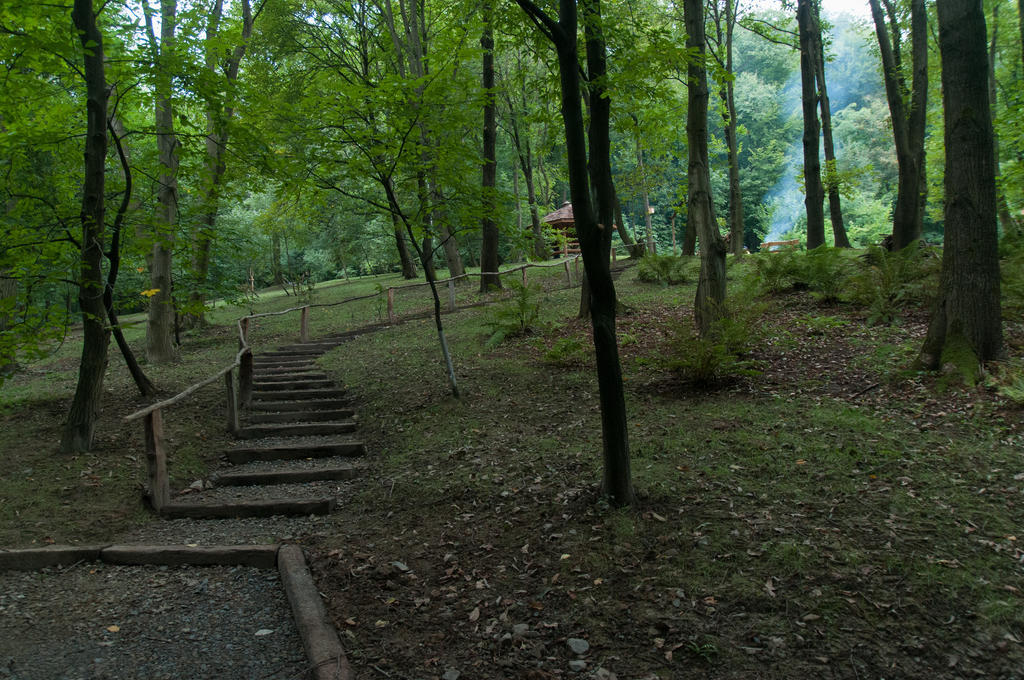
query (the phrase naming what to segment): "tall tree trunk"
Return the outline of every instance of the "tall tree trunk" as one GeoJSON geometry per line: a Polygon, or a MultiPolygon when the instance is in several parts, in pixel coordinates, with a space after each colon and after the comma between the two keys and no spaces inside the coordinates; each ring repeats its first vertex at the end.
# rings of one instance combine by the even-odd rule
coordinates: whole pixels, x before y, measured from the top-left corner
{"type": "Polygon", "coordinates": [[[281,264],[281,237],[276,231],[271,234],[271,271],[274,285],[280,285],[284,283],[284,279],[281,264]]]}
{"type": "Polygon", "coordinates": [[[178,214],[178,190],[177,179],[179,143],[174,131],[173,90],[173,78],[170,60],[174,53],[176,22],[176,0],[161,0],[161,37],[158,46],[151,32],[154,51],[159,50],[159,60],[157,64],[155,125],[159,159],[161,167],[157,197],[160,206],[155,224],[154,241],[150,271],[150,286],[156,291],[149,301],[146,341],[146,354],[151,363],[165,363],[174,359],[175,351],[173,342],[175,313],[172,291],[172,258],[178,214]]]}
{"type": "MultiPolygon", "coordinates": [[[[420,257],[422,265],[424,269],[424,274],[427,281],[436,281],[436,272],[434,264],[434,251],[433,238],[428,235],[423,237],[422,244],[420,248],[421,252],[420,257]]],[[[414,248],[416,246],[414,241],[414,248]]]]}
{"type": "Polygon", "coordinates": [[[575,0],[559,0],[559,21],[555,22],[529,0],[515,0],[524,11],[545,27],[558,55],[563,122],[565,126],[567,162],[576,228],[591,293],[591,320],[595,348],[603,438],[603,489],[615,506],[633,503],[624,391],[615,331],[616,296],[609,265],[614,199],[610,169],[609,120],[610,99],[605,94],[605,49],[600,21],[600,6],[597,0],[581,0],[585,18],[587,79],[591,88],[591,113],[589,133],[589,177],[587,143],[580,97],[580,70],[577,45],[577,20],[575,0]],[[593,178],[598,181],[592,195],[590,183],[593,178]]]}
{"type": "MultiPolygon", "coordinates": [[[[215,227],[219,210],[220,194],[226,169],[225,152],[229,137],[228,123],[234,116],[234,107],[212,95],[207,97],[206,118],[207,127],[205,172],[201,184],[201,205],[200,226],[193,251],[193,271],[195,279],[195,289],[189,294],[188,317],[192,323],[203,323],[209,272],[210,252],[216,232],[215,227]]],[[[229,92],[237,80],[240,63],[245,53],[253,28],[253,19],[250,0],[242,0],[242,25],[240,39],[223,68],[229,92]]],[[[216,68],[221,65],[217,57],[222,49],[209,43],[219,40],[219,27],[223,9],[223,0],[216,0],[207,24],[206,37],[207,47],[206,68],[215,78],[219,76],[216,68]]]]}
{"type": "Polygon", "coordinates": [[[527,190],[527,198],[530,211],[531,227],[534,245],[534,255],[539,260],[546,260],[550,258],[550,249],[545,240],[538,208],[532,164],[532,153],[529,142],[527,139],[525,162],[522,167],[527,190]]]}
{"type": "MultiPolygon", "coordinates": [[[[928,80],[927,57],[927,13],[924,0],[911,0],[911,56],[913,77],[912,88],[908,91],[903,74],[899,30],[893,30],[891,37],[879,0],[869,0],[881,54],[886,95],[890,111],[899,172],[897,196],[893,216],[893,241],[895,249],[902,249],[921,238],[923,231],[923,216],[926,194],[925,158],[924,147],[928,80]],[[909,98],[909,109],[905,105],[909,98]]],[[[890,23],[898,28],[893,7],[887,1],[890,23]]]]}
{"type": "Polygon", "coordinates": [[[642,202],[643,218],[645,225],[645,238],[647,251],[652,254],[656,254],[656,250],[654,242],[652,219],[647,184],[646,172],[643,159],[643,151],[638,134],[635,142],[638,168],[640,172],[641,182],[641,196],[642,202]]]}
{"type": "Polygon", "coordinates": [[[825,161],[826,161],[825,182],[828,198],[835,247],[846,248],[851,247],[845,227],[841,206],[841,201],[838,183],[837,167],[832,127],[831,113],[825,75],[825,61],[820,16],[816,6],[814,19],[815,27],[815,74],[818,88],[825,161]]]}
{"type": "MultiPolygon", "coordinates": [[[[695,228],[689,221],[689,216],[683,234],[683,241],[681,251],[682,256],[694,257],[696,253],[697,233],[695,228]]],[[[687,213],[689,213],[689,200],[687,206],[687,213]]]]}
{"type": "Polygon", "coordinates": [[[79,295],[83,324],[83,345],[76,390],[62,434],[60,449],[63,453],[87,451],[92,449],[96,421],[99,417],[109,342],[109,329],[106,324],[103,300],[104,281],[102,272],[104,225],[105,162],[107,150],[107,107],[109,93],[105,82],[103,37],[97,26],[91,0],[74,0],[72,18],[84,51],[84,74],[86,89],[87,130],[85,140],[84,180],[80,218],[82,229],[81,251],[79,267],[79,295]]]}
{"type": "Polygon", "coordinates": [[[415,263],[409,251],[402,225],[397,215],[391,212],[390,215],[392,221],[395,240],[400,259],[403,278],[407,280],[415,279],[418,275],[415,263]]]}
{"type": "MultiPolygon", "coordinates": [[[[993,117],[996,115],[997,99],[997,92],[994,67],[997,54],[998,20],[999,5],[997,3],[992,5],[992,22],[988,64],[989,99],[990,107],[993,117]]],[[[999,220],[1005,235],[1017,232],[1018,226],[1011,214],[1003,188],[997,183],[997,208],[999,220]]],[[[996,178],[1002,177],[1000,154],[999,136],[993,128],[993,149],[996,178]]]]}
{"type": "Polygon", "coordinates": [[[986,26],[981,0],[938,0],[939,37],[942,65],[942,85],[945,126],[946,171],[945,178],[945,237],[939,296],[919,361],[926,368],[936,369],[942,364],[943,348],[965,341],[979,362],[1000,358],[1004,352],[1001,318],[996,193],[991,117],[987,84],[986,26]]]}
{"type": "Polygon", "coordinates": [[[812,0],[798,0],[797,10],[800,50],[800,66],[802,89],[804,180],[805,190],[805,205],[807,224],[807,238],[806,245],[809,250],[824,245],[824,215],[823,206],[824,194],[821,180],[819,150],[818,94],[816,89],[815,74],[816,51],[815,30],[816,22],[811,4],[812,0]]]}
{"type": "Polygon", "coordinates": [[[497,212],[496,189],[496,175],[497,171],[496,148],[497,127],[496,116],[493,25],[493,0],[483,0],[483,16],[484,30],[481,38],[482,58],[482,84],[484,92],[483,129],[482,204],[483,209],[481,251],[481,270],[480,289],[482,293],[492,288],[501,288],[501,282],[498,273],[498,229],[495,217],[497,212]]]}
{"type": "MultiPolygon", "coordinates": [[[[744,252],[744,235],[745,229],[739,165],[738,120],[735,103],[734,88],[734,78],[725,78],[719,90],[719,95],[724,105],[723,124],[725,134],[728,160],[729,192],[729,251],[736,256],[741,256],[744,252]]],[[[719,47],[724,49],[725,55],[723,66],[729,76],[734,75],[733,49],[733,39],[736,20],[738,0],[725,0],[724,37],[720,21],[717,26],[719,47]]]]}
{"type": "Polygon", "coordinates": [[[689,61],[687,82],[688,98],[687,122],[688,166],[688,204],[687,229],[693,229],[700,242],[701,266],[695,301],[695,319],[698,330],[703,335],[709,331],[714,321],[724,314],[723,307],[726,295],[725,243],[720,234],[714,212],[709,168],[707,114],[709,99],[705,61],[705,37],[704,6],[702,0],[684,0],[684,18],[687,35],[687,47],[697,55],[689,61]]]}

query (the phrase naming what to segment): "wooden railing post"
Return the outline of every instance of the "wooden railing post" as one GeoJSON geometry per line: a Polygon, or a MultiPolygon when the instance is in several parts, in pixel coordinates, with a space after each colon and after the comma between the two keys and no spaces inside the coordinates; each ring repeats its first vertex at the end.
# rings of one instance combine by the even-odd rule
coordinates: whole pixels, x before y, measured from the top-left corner
{"type": "Polygon", "coordinates": [[[570,268],[569,261],[565,259],[564,263],[564,267],[567,279],[567,283],[570,287],[573,285],[572,276],[570,268]]]}
{"type": "Polygon", "coordinates": [[[573,265],[575,277],[577,281],[580,280],[579,266],[580,262],[580,257],[576,257],[573,261],[573,265]]]}
{"type": "Polygon", "coordinates": [[[161,412],[158,408],[145,416],[145,451],[147,467],[148,488],[150,501],[154,509],[158,512],[169,503],[170,495],[167,472],[166,453],[163,437],[161,412]]]}
{"type": "Polygon", "coordinates": [[[389,323],[395,323],[394,304],[394,288],[389,287],[387,291],[387,309],[388,319],[389,323]]]}
{"type": "Polygon", "coordinates": [[[453,313],[456,311],[456,305],[455,284],[454,279],[449,279],[448,283],[449,311],[453,313]]]}
{"type": "Polygon", "coordinates": [[[248,345],[248,340],[249,324],[250,320],[249,317],[244,317],[240,322],[241,333],[239,340],[239,350],[248,345]]]}
{"type": "Polygon", "coordinates": [[[300,327],[300,343],[305,343],[309,342],[309,330],[308,326],[309,320],[309,313],[310,309],[308,305],[301,308],[300,327]]]}
{"type": "Polygon", "coordinates": [[[253,355],[250,348],[246,348],[246,350],[241,354],[239,370],[239,399],[242,406],[247,407],[251,405],[253,390],[254,370],[253,355]]]}
{"type": "Polygon", "coordinates": [[[617,252],[616,248],[612,248],[611,251],[611,258],[613,263],[617,262],[616,261],[617,256],[617,252]]]}
{"type": "Polygon", "coordinates": [[[234,381],[234,375],[231,369],[225,375],[225,380],[227,392],[227,426],[228,432],[235,434],[239,431],[240,426],[237,394],[234,381]]]}
{"type": "Polygon", "coordinates": [[[525,289],[528,284],[528,277],[527,272],[528,266],[524,265],[522,269],[522,284],[525,289]]]}

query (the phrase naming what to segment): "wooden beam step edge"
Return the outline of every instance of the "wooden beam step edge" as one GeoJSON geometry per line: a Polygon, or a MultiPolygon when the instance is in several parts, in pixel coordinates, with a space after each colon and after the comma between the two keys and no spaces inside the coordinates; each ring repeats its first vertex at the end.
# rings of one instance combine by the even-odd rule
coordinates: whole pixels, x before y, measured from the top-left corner
{"type": "Polygon", "coordinates": [[[331,422],[355,418],[355,410],[350,408],[340,409],[301,411],[294,411],[279,413],[253,413],[248,417],[249,425],[280,424],[297,424],[317,422],[331,422]]]}
{"type": "Polygon", "coordinates": [[[309,458],[322,458],[338,456],[349,457],[358,457],[365,454],[365,446],[362,442],[354,441],[334,444],[306,445],[228,449],[224,453],[230,463],[236,465],[259,461],[288,460],[297,460],[309,458]]]}
{"type": "Polygon", "coordinates": [[[181,545],[115,544],[109,545],[72,546],[57,545],[35,548],[0,550],[0,570],[34,570],[61,565],[69,565],[84,561],[97,561],[120,565],[161,565],[172,566],[189,565],[204,566],[208,565],[245,566],[268,569],[276,566],[279,544],[189,546],[181,545]]]}
{"type": "Polygon", "coordinates": [[[314,423],[283,423],[254,425],[240,428],[235,435],[241,439],[254,439],[271,436],[309,436],[339,434],[345,434],[353,432],[358,428],[355,421],[328,422],[314,423]]]}
{"type": "Polygon", "coordinates": [[[350,396],[345,398],[323,399],[298,399],[286,401],[254,401],[250,408],[254,411],[268,412],[283,411],[293,412],[320,409],[335,409],[348,406],[353,402],[350,396]]]}
{"type": "Polygon", "coordinates": [[[228,472],[219,474],[211,479],[215,486],[273,485],[278,484],[341,480],[349,480],[355,478],[358,473],[358,469],[350,465],[342,465],[315,469],[270,471],[266,472],[228,472]]]}
{"type": "Polygon", "coordinates": [[[293,498],[245,501],[230,503],[170,503],[162,507],[158,513],[163,517],[169,519],[227,519],[261,517],[268,517],[277,515],[296,516],[323,515],[329,514],[336,505],[336,498],[299,499],[293,498]]]}

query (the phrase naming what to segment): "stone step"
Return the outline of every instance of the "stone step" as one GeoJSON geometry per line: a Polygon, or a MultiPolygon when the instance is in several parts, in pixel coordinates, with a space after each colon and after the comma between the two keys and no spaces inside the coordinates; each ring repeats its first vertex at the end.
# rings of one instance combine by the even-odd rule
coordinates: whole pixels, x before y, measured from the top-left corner
{"type": "Polygon", "coordinates": [[[272,391],[295,390],[323,388],[331,388],[335,386],[334,381],[326,378],[321,379],[302,379],[280,380],[258,380],[254,381],[254,389],[257,391],[272,391]]]}
{"type": "Polygon", "coordinates": [[[316,388],[314,389],[302,389],[270,390],[254,389],[252,397],[254,401],[297,400],[308,399],[341,398],[346,396],[347,392],[345,389],[337,388],[316,388]]]}
{"type": "Polygon", "coordinates": [[[263,361],[265,362],[254,361],[254,373],[274,372],[279,373],[297,372],[301,373],[315,371],[322,371],[322,368],[314,362],[305,361],[301,362],[283,362],[263,361]]]}
{"type": "Polygon", "coordinates": [[[273,369],[261,369],[253,372],[255,379],[260,380],[273,381],[295,379],[324,379],[329,376],[321,370],[314,370],[310,368],[291,369],[287,368],[273,369]]]}
{"type": "Polygon", "coordinates": [[[216,486],[268,485],[294,483],[303,483],[319,481],[350,480],[358,474],[358,468],[351,465],[339,465],[335,466],[313,469],[288,470],[253,472],[227,472],[218,475],[211,480],[216,486]]]}
{"type": "Polygon", "coordinates": [[[359,441],[346,441],[325,444],[283,445],[279,446],[226,449],[224,453],[230,463],[237,465],[258,461],[281,460],[291,460],[311,458],[321,458],[335,456],[353,457],[362,456],[365,452],[365,445],[359,441]]]}
{"type": "Polygon", "coordinates": [[[322,353],[330,350],[338,346],[341,342],[311,342],[282,346],[277,348],[276,352],[297,352],[314,351],[322,353]]]}
{"type": "Polygon", "coordinates": [[[317,358],[324,353],[319,350],[296,350],[294,351],[265,351],[254,357],[255,358],[281,359],[310,360],[317,358]]]}
{"type": "Polygon", "coordinates": [[[243,427],[238,431],[236,436],[241,439],[255,439],[273,436],[312,436],[354,433],[357,427],[356,421],[349,421],[309,423],[270,424],[260,424],[243,427]]]}
{"type": "Polygon", "coordinates": [[[251,517],[267,517],[275,515],[304,516],[329,514],[336,505],[336,499],[329,498],[259,500],[228,503],[171,503],[162,507],[159,514],[168,519],[229,519],[251,517]]]}
{"type": "Polygon", "coordinates": [[[280,401],[254,401],[250,407],[251,411],[272,412],[304,412],[319,409],[335,409],[348,406],[352,403],[352,398],[334,398],[332,399],[316,399],[280,401]]]}
{"type": "Polygon", "coordinates": [[[292,423],[315,422],[342,420],[353,418],[356,410],[349,408],[339,409],[335,408],[327,410],[294,411],[278,413],[254,413],[249,416],[248,422],[255,425],[273,423],[292,423]]]}
{"type": "Polygon", "coordinates": [[[282,364],[294,364],[303,363],[312,364],[322,355],[318,353],[297,355],[291,354],[282,355],[270,353],[261,353],[253,356],[253,360],[255,364],[266,363],[277,365],[282,364]]]}

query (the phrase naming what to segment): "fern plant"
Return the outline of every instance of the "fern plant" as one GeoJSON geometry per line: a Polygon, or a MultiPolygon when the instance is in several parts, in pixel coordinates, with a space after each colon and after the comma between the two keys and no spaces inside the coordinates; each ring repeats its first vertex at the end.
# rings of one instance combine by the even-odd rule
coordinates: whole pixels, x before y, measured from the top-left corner
{"type": "Polygon", "coordinates": [[[851,291],[853,300],[868,307],[868,324],[892,324],[908,303],[926,301],[931,291],[935,290],[940,261],[930,253],[912,244],[900,251],[890,252],[878,246],[872,246],[860,259],[858,266],[859,271],[851,278],[851,291]]]}
{"type": "Polygon", "coordinates": [[[510,337],[522,336],[531,331],[539,316],[541,304],[539,297],[541,289],[539,284],[524,285],[516,280],[511,280],[508,285],[511,295],[494,308],[484,323],[490,334],[485,346],[490,350],[510,337]]]}
{"type": "Polygon", "coordinates": [[[689,259],[670,255],[646,254],[639,262],[637,266],[637,278],[641,281],[649,283],[659,283],[667,285],[685,284],[691,282],[692,277],[688,269],[689,259]]]}
{"type": "Polygon", "coordinates": [[[749,355],[755,341],[754,318],[760,311],[758,306],[738,300],[732,300],[725,312],[713,323],[707,333],[701,336],[692,327],[679,325],[674,331],[664,363],[666,368],[692,384],[702,387],[711,387],[741,377],[759,376],[758,362],[749,355]]]}

